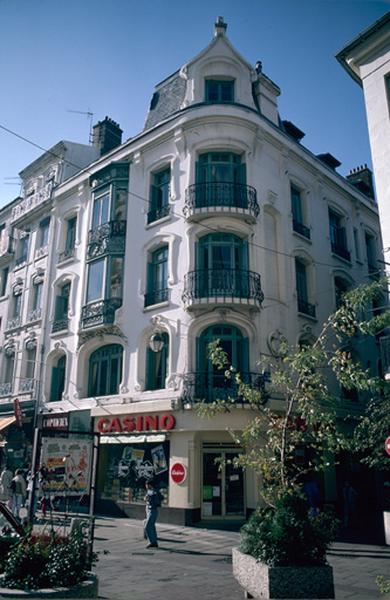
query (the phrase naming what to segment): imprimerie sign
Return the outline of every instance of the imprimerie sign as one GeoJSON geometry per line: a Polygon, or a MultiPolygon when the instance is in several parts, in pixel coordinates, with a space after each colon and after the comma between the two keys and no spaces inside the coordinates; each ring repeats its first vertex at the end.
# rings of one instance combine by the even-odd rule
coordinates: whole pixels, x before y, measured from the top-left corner
{"type": "Polygon", "coordinates": [[[42,428],[45,429],[68,430],[68,415],[58,414],[56,415],[49,415],[51,416],[44,415],[42,421],[42,428]]]}
{"type": "Polygon", "coordinates": [[[176,423],[175,418],[172,414],[151,415],[145,414],[147,415],[125,415],[105,417],[101,417],[95,420],[95,431],[105,434],[110,433],[120,433],[156,431],[168,431],[173,429],[176,423]]]}

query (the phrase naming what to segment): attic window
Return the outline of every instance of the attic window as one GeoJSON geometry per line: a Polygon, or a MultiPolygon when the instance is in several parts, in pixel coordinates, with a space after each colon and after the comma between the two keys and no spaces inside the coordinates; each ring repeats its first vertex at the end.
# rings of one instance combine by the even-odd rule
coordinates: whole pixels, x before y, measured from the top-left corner
{"type": "Polygon", "coordinates": [[[154,110],[156,107],[158,103],[159,99],[159,93],[157,92],[155,92],[152,97],[150,104],[150,106],[149,110],[154,110]]]}
{"type": "Polygon", "coordinates": [[[207,79],[205,83],[205,101],[209,103],[229,103],[234,102],[234,80],[221,80],[207,79]]]}

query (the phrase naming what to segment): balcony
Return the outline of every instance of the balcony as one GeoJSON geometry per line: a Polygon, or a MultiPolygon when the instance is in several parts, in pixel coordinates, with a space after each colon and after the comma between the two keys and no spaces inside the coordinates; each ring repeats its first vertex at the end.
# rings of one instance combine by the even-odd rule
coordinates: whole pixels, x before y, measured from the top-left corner
{"type": "Polygon", "coordinates": [[[69,260],[75,257],[75,247],[71,247],[66,249],[58,255],[58,263],[61,263],[67,260],[69,260]]]}
{"type": "Polygon", "coordinates": [[[299,234],[309,240],[311,239],[311,237],[310,228],[304,225],[299,221],[293,220],[293,231],[299,234]]]}
{"type": "Polygon", "coordinates": [[[233,269],[200,269],[189,272],[185,277],[182,299],[188,309],[197,305],[201,306],[213,304],[236,304],[259,308],[263,300],[264,296],[261,287],[261,279],[259,274],[247,270],[233,269]]]}
{"type": "Polygon", "coordinates": [[[158,208],[148,211],[147,216],[147,224],[150,224],[163,218],[168,216],[170,213],[170,205],[167,204],[158,208]]]}
{"type": "Polygon", "coordinates": [[[297,300],[298,312],[313,318],[316,318],[316,309],[315,305],[311,304],[306,301],[302,300],[298,298],[297,300]]]}
{"type": "Polygon", "coordinates": [[[125,250],[126,222],[125,220],[114,220],[103,224],[88,232],[87,260],[91,260],[108,254],[124,254],[125,250]]]}
{"type": "Polygon", "coordinates": [[[35,309],[30,311],[27,316],[27,322],[31,322],[36,321],[41,319],[42,314],[42,310],[41,308],[37,308],[35,309]]]}
{"type": "Polygon", "coordinates": [[[196,221],[214,214],[233,215],[248,220],[252,222],[256,222],[260,209],[257,200],[257,192],[253,187],[243,184],[225,182],[221,183],[200,183],[189,186],[186,191],[185,205],[183,211],[185,218],[190,221],[196,221]]]}
{"type": "Polygon", "coordinates": [[[21,318],[20,316],[16,316],[7,320],[6,326],[6,330],[16,329],[17,328],[21,326],[21,318]]]}
{"type": "Polygon", "coordinates": [[[110,325],[114,323],[115,317],[115,312],[122,304],[122,298],[113,298],[111,299],[97,301],[86,305],[82,308],[81,327],[83,329],[105,325],[110,325]]]}
{"type": "Polygon", "coordinates": [[[333,253],[342,258],[350,262],[351,258],[350,256],[350,252],[348,250],[345,245],[342,245],[335,242],[331,242],[331,248],[333,253]]]}
{"type": "Polygon", "coordinates": [[[60,319],[55,319],[52,324],[52,330],[51,328],[52,333],[56,333],[62,331],[67,331],[68,329],[68,319],[69,318],[65,317],[60,319]]]}
{"type": "Polygon", "coordinates": [[[182,399],[183,403],[190,404],[203,401],[209,403],[221,400],[229,401],[233,400],[237,403],[243,403],[248,401],[265,403],[268,400],[269,396],[266,390],[266,384],[269,380],[269,373],[262,374],[246,372],[240,373],[241,381],[248,386],[249,390],[254,392],[253,397],[245,399],[239,385],[234,379],[226,379],[224,373],[212,372],[196,372],[185,375],[182,399]]]}
{"type": "Polygon", "coordinates": [[[12,394],[12,382],[8,382],[6,383],[0,383],[0,397],[3,397],[8,396],[12,394]]]}
{"type": "Polygon", "coordinates": [[[167,302],[169,299],[169,291],[166,287],[165,289],[157,290],[149,292],[144,295],[144,307],[153,306],[151,305],[159,304],[163,302],[167,302]]]}
{"type": "Polygon", "coordinates": [[[50,181],[40,190],[28,196],[22,200],[12,209],[11,220],[13,224],[19,221],[19,224],[28,218],[37,209],[41,209],[44,204],[50,201],[54,182],[50,181]]]}
{"type": "Polygon", "coordinates": [[[19,392],[22,393],[29,393],[34,392],[35,388],[35,383],[36,383],[34,378],[21,378],[19,384],[19,392]]]}

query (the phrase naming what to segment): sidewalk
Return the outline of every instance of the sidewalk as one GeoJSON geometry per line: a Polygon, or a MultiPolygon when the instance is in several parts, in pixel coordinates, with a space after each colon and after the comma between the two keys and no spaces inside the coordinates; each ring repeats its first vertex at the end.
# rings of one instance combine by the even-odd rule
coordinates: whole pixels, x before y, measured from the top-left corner
{"type": "MultiPolygon", "coordinates": [[[[231,558],[231,548],[238,544],[239,536],[237,532],[158,524],[159,549],[146,550],[143,538],[141,521],[129,519],[99,518],[96,523],[95,538],[95,551],[109,550],[108,554],[100,554],[96,569],[99,576],[99,598],[107,600],[243,600],[243,590],[232,577],[231,558]]],[[[329,554],[329,562],[334,569],[337,600],[372,600],[380,598],[374,579],[379,574],[390,575],[390,549],[386,547],[336,543],[329,554]]]]}

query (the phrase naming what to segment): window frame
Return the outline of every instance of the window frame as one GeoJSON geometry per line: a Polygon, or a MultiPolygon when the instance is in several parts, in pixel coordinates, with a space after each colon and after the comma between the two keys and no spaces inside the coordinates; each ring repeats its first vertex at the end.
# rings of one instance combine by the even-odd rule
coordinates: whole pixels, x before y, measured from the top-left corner
{"type": "Polygon", "coordinates": [[[204,96],[206,104],[231,104],[235,102],[235,78],[213,78],[205,78],[205,92],[204,96]],[[224,94],[223,87],[227,86],[229,93],[229,99],[224,99],[223,96],[224,94]],[[212,92],[211,87],[216,86],[216,99],[210,98],[211,92],[212,92]]]}
{"type": "Polygon", "coordinates": [[[160,352],[155,352],[149,347],[147,347],[146,356],[146,368],[145,387],[145,391],[153,391],[165,389],[169,370],[169,359],[170,345],[169,334],[165,331],[160,333],[164,341],[165,342],[160,352]],[[159,359],[159,364],[156,363],[159,359]]]}
{"type": "Polygon", "coordinates": [[[106,344],[98,348],[90,355],[88,363],[88,397],[96,397],[113,395],[117,395],[123,378],[123,345],[112,343],[114,344],[106,344]],[[111,378],[112,372],[112,366],[111,362],[115,359],[119,361],[116,369],[117,383],[114,391],[111,378]],[[98,393],[102,391],[101,386],[102,381],[101,380],[102,374],[99,370],[99,365],[101,365],[105,362],[106,376],[106,383],[104,393],[98,393]],[[96,382],[93,381],[96,372],[96,382]],[[105,355],[107,351],[109,353],[107,358],[105,355]],[[96,369],[94,367],[96,364],[96,369]]]}

